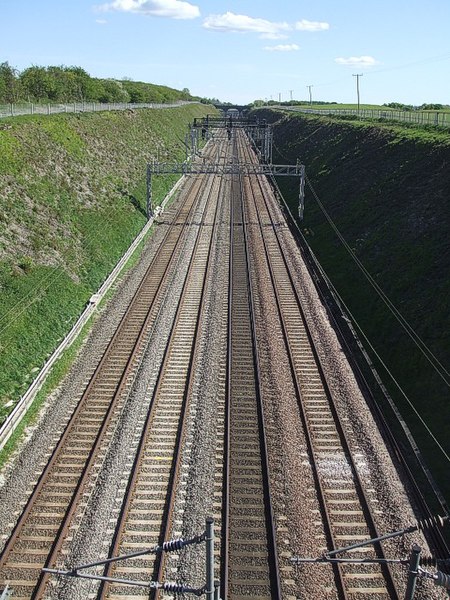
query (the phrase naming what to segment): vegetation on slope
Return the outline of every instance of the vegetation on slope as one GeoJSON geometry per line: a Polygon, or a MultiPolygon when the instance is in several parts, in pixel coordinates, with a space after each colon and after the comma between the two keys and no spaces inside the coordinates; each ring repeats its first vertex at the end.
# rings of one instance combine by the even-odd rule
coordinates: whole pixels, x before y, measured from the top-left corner
{"type": "MultiPolygon", "coordinates": [[[[0,126],[0,421],[11,410],[47,357],[69,329],[87,302],[145,223],[145,183],[146,163],[153,158],[175,160],[184,157],[184,137],[188,123],[209,111],[200,104],[173,109],[85,113],[80,115],[28,116],[6,119],[0,126]]],[[[174,177],[157,177],[153,183],[154,200],[160,201],[174,182],[174,177]]]]}
{"type": "Polygon", "coordinates": [[[180,100],[193,100],[188,89],[178,90],[166,86],[149,83],[133,81],[129,79],[120,80],[95,78],[90,76],[83,68],[75,66],[32,66],[20,72],[6,62],[2,62],[0,66],[0,104],[23,102],[55,102],[59,103],[76,102],[94,102],[107,103],[112,102],[151,103],[168,103],[180,100]]]}
{"type": "MultiPolygon", "coordinates": [[[[450,132],[431,128],[405,127],[399,124],[371,124],[357,121],[347,122],[327,117],[287,115],[280,112],[259,110],[258,115],[276,123],[274,132],[275,150],[274,162],[294,162],[298,157],[305,164],[309,178],[325,208],[356,255],[390,299],[443,365],[448,368],[450,349],[449,339],[450,325],[449,300],[450,296],[448,231],[450,227],[449,197],[450,183],[450,132]]],[[[351,259],[315,201],[311,192],[307,188],[305,217],[301,227],[323,267],[394,376],[447,452],[450,453],[450,410],[448,400],[448,387],[407,335],[351,259]]],[[[426,456],[436,478],[449,499],[448,463],[379,362],[375,361],[378,368],[426,456]]],[[[294,209],[299,188],[280,182],[294,209]]]]}

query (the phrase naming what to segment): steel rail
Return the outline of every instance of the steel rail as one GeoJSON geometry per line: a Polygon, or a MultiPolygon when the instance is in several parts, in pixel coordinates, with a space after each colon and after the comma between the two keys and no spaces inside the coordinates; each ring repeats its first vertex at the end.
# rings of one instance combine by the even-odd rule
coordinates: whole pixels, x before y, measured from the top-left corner
{"type": "MultiPolygon", "coordinates": [[[[346,312],[331,282],[319,263],[300,230],[298,224],[280,191],[274,177],[270,177],[270,184],[277,190],[284,205],[283,210],[291,232],[302,255],[315,287],[340,342],[371,412],[388,446],[393,461],[397,463],[398,468],[404,471],[404,477],[409,486],[420,513],[420,521],[429,524],[421,528],[434,556],[444,561],[450,554],[450,546],[441,528],[436,527],[436,509],[446,516],[448,512],[432,485],[430,490],[439,508],[432,510],[423,490],[413,472],[410,460],[406,454],[412,454],[415,462],[415,442],[406,435],[403,441],[394,433],[374,393],[373,383],[368,382],[368,369],[364,369],[357,357],[363,358],[377,385],[385,396],[386,391],[367,354],[352,324],[346,316],[346,312]]],[[[415,464],[421,472],[423,467],[418,460],[415,464]]],[[[401,421],[401,416],[395,414],[395,419],[401,421]]],[[[442,569],[448,573],[450,568],[447,566],[442,569]]]]}
{"type": "MultiPolygon", "coordinates": [[[[266,442],[264,437],[263,414],[260,390],[260,376],[258,363],[253,315],[253,299],[251,295],[245,226],[242,203],[242,180],[234,177],[232,183],[229,271],[229,311],[225,443],[224,492],[222,528],[223,541],[221,573],[222,597],[227,599],[244,593],[254,598],[281,598],[281,588],[270,494],[270,483],[266,442]],[[238,380],[242,375],[246,388],[238,392],[238,380]],[[238,575],[244,568],[249,579],[241,580],[238,575]],[[252,476],[244,476],[239,470],[249,468],[252,476]],[[251,443],[251,449],[242,457],[235,454],[246,450],[251,443]],[[235,362],[234,354],[238,352],[239,367],[235,362]],[[253,532],[249,539],[240,536],[253,532]]],[[[234,139],[234,158],[238,158],[234,139]]]]}
{"type": "MultiPolygon", "coordinates": [[[[196,240],[170,336],[166,346],[164,356],[152,400],[149,407],[146,420],[132,468],[120,515],[109,553],[112,557],[119,552],[127,522],[128,514],[134,498],[144,456],[148,451],[147,445],[153,425],[153,419],[156,407],[170,359],[170,355],[174,348],[176,333],[183,311],[188,311],[189,291],[193,286],[191,279],[196,267],[204,222],[209,208],[205,207],[196,240]]],[[[173,510],[182,455],[181,445],[185,435],[185,418],[190,397],[192,366],[192,362],[197,351],[198,331],[201,324],[202,305],[205,283],[208,274],[206,270],[201,289],[196,291],[199,295],[197,316],[194,330],[192,334],[192,345],[189,351],[189,360],[181,405],[171,469],[167,487],[167,494],[165,502],[165,507],[160,519],[158,544],[168,539],[173,521],[173,510]]],[[[164,555],[160,555],[155,561],[152,576],[156,581],[161,581],[164,565],[164,555]]],[[[111,585],[104,581],[98,592],[98,598],[106,598],[111,592],[111,585]]],[[[104,577],[112,577],[115,569],[120,570],[120,566],[109,565],[104,573],[104,577]]],[[[208,267],[213,235],[211,230],[206,265],[208,267]]],[[[208,204],[212,201],[215,186],[213,181],[209,191],[208,204]]],[[[216,226],[217,208],[216,203],[213,230],[216,226]]],[[[155,590],[156,598],[159,592],[155,590]]],[[[117,590],[114,595],[119,595],[117,590]]]]}
{"type": "MultiPolygon", "coordinates": [[[[365,352],[352,325],[345,316],[345,310],[342,306],[326,275],[300,232],[288,208],[286,206],[291,230],[302,253],[307,267],[313,279],[318,294],[327,311],[328,316],[342,346],[373,416],[388,445],[392,459],[404,473],[414,499],[420,512],[420,521],[424,522],[425,526],[420,528],[429,544],[434,556],[442,560],[447,559],[450,554],[450,547],[444,536],[442,529],[436,526],[436,514],[430,507],[407,458],[405,444],[395,436],[379,404],[374,395],[373,388],[355,355],[356,351],[365,354],[365,352]],[[339,316],[343,317],[351,335],[350,341],[348,332],[344,331],[343,323],[339,316]],[[332,299],[324,293],[324,284],[332,299]],[[336,315],[336,308],[340,312],[336,315]],[[357,344],[356,350],[353,344],[357,344]]],[[[440,509],[446,517],[446,510],[440,504],[440,509]]],[[[379,385],[379,380],[376,374],[372,372],[379,385]]],[[[407,445],[410,446],[410,440],[406,440],[407,445]]],[[[442,567],[444,571],[449,568],[442,567]]]]}
{"type": "MultiPolygon", "coordinates": [[[[182,456],[182,444],[186,437],[186,423],[184,417],[187,411],[187,404],[192,396],[193,388],[193,379],[194,367],[199,351],[199,332],[203,322],[205,309],[204,300],[206,287],[211,271],[211,264],[210,260],[214,241],[214,234],[218,226],[219,202],[217,200],[214,215],[214,221],[211,233],[207,259],[206,260],[206,271],[203,280],[196,325],[193,340],[186,380],[183,414],[183,420],[179,436],[179,443],[176,450],[176,461],[172,480],[171,491],[168,501],[168,507],[166,513],[166,518],[163,519],[164,527],[161,535],[161,539],[168,539],[173,528],[174,514],[174,509],[176,498],[176,492],[178,487],[182,456]]],[[[166,564],[166,556],[161,554],[156,579],[161,582],[162,580],[166,564]]],[[[220,199],[224,182],[220,178],[220,185],[218,193],[218,199],[220,199]]],[[[158,591],[155,596],[155,600],[159,597],[158,591]]]]}
{"type": "MultiPolygon", "coordinates": [[[[38,510],[40,498],[44,495],[47,478],[57,466],[66,444],[72,435],[73,428],[82,418],[89,395],[98,383],[100,377],[117,347],[124,328],[128,324],[133,327],[131,312],[139,303],[139,298],[145,294],[145,278],[129,304],[129,309],[123,316],[116,331],[92,376],[88,385],[54,449],[7,542],[0,557],[0,567],[3,573],[2,577],[10,579],[14,587],[14,569],[22,571],[27,567],[28,573],[32,565],[37,566],[31,574],[35,571],[39,573],[36,553],[31,550],[33,558],[28,568],[25,561],[17,567],[11,566],[8,571],[7,564],[16,565],[16,562],[8,560],[12,553],[21,554],[26,553],[27,543],[19,552],[15,552],[16,544],[20,544],[21,533],[33,517],[33,510],[38,510]]],[[[134,355],[127,358],[124,364],[122,373],[118,377],[113,398],[119,398],[119,393],[126,385],[128,372],[139,352],[138,347],[144,336],[153,304],[166,278],[167,270],[178,243],[182,239],[183,227],[176,231],[172,228],[168,229],[165,239],[176,234],[172,252],[169,257],[163,255],[160,246],[146,274],[147,280],[159,259],[168,261],[162,272],[159,281],[154,290],[153,300],[145,315],[138,317],[142,327],[134,333],[134,344],[128,339],[128,345],[135,349],[134,355]]],[[[71,491],[59,495],[69,498],[63,515],[58,521],[59,525],[48,526],[49,530],[58,531],[53,539],[45,538],[48,550],[44,548],[42,556],[47,556],[43,566],[51,566],[52,562],[50,558],[55,555],[65,533],[64,524],[67,520],[68,513],[73,514],[75,507],[75,497],[82,487],[80,478],[73,486],[71,491]]],[[[93,448],[98,449],[114,410],[114,402],[107,402],[104,413],[98,422],[98,428],[92,440],[93,448]]],[[[86,449],[87,461],[80,465],[80,477],[87,474],[94,457],[86,449]]],[[[32,583],[32,597],[38,598],[46,577],[38,576],[36,585],[32,583]]],[[[184,201],[175,215],[179,217],[184,211],[188,216],[193,208],[184,201]]],[[[16,587],[30,589],[23,578],[16,587]]],[[[39,541],[43,534],[34,537],[39,541]]]]}
{"type": "Polygon", "coordinates": [[[271,599],[282,598],[281,573],[278,560],[277,542],[275,520],[272,498],[272,487],[270,479],[269,457],[264,415],[264,408],[260,384],[262,379],[258,349],[255,316],[255,302],[252,281],[253,279],[248,248],[250,244],[249,239],[247,220],[247,212],[244,194],[243,178],[241,174],[240,179],[240,188],[242,200],[243,214],[243,225],[246,255],[246,262],[248,277],[252,337],[255,350],[255,363],[258,385],[258,393],[257,397],[258,403],[258,411],[263,459],[264,477],[265,482],[264,489],[266,508],[266,523],[269,539],[271,546],[269,550],[271,562],[271,599]]]}
{"type": "MultiPolygon", "coordinates": [[[[48,568],[54,565],[63,543],[66,530],[67,532],[81,498],[85,483],[94,464],[103,439],[107,432],[110,419],[102,424],[98,435],[69,505],[68,509],[60,527],[57,538],[54,543],[45,565],[48,568]]],[[[145,334],[152,316],[152,310],[162,289],[164,293],[163,285],[170,277],[173,266],[173,259],[178,257],[176,250],[179,246],[180,240],[183,245],[183,226],[179,230],[179,235],[175,235],[175,244],[169,251],[169,257],[152,302],[146,310],[147,314],[131,355],[127,363],[127,370],[121,378],[121,382],[111,402],[108,412],[113,408],[123,389],[126,382],[126,377],[129,371],[128,365],[132,365],[132,360],[141,350],[141,342],[145,340],[145,334]]],[[[190,201],[191,196],[186,197],[186,201],[177,213],[179,217],[183,212],[187,213],[185,222],[189,222],[196,209],[196,201],[197,195],[194,194],[194,202],[190,201]]],[[[41,573],[32,597],[39,598],[44,594],[50,576],[45,573],[41,573]]],[[[157,252],[158,257],[164,253],[164,244],[161,245],[157,252]]],[[[154,269],[149,268],[145,276],[152,277],[154,269]]],[[[144,278],[139,289],[143,289],[146,283],[144,278]]],[[[166,241],[172,233],[169,229],[166,241]]],[[[198,187],[202,188],[202,182],[198,182],[198,187]]],[[[195,182],[193,187],[198,188],[195,182]]]]}
{"type": "MultiPolygon", "coordinates": [[[[325,525],[328,541],[332,543],[332,548],[336,547],[331,517],[328,512],[326,496],[320,478],[316,464],[313,436],[302,398],[301,386],[295,367],[295,362],[289,340],[285,316],[284,316],[270,251],[268,247],[267,236],[262,222],[260,202],[258,211],[256,198],[255,185],[259,187],[259,193],[271,224],[271,229],[278,244],[279,252],[284,264],[311,347],[330,406],[341,441],[345,455],[351,466],[356,488],[371,537],[378,536],[374,518],[371,511],[369,502],[355,462],[348,438],[343,427],[328,381],[315,345],[289,266],[284,253],[278,230],[274,222],[267,198],[267,191],[263,187],[259,177],[249,179],[249,188],[255,204],[255,208],[263,242],[268,266],[276,299],[281,322],[283,326],[283,333],[296,388],[297,397],[308,443],[309,453],[314,469],[314,475],[325,520],[325,525]]],[[[398,598],[398,592],[388,565],[381,566],[385,578],[387,591],[391,598],[398,598]]],[[[341,566],[337,565],[335,572],[337,581],[341,590],[342,598],[347,598],[347,591],[341,566]]],[[[381,543],[375,547],[379,558],[385,558],[381,543]]]]}

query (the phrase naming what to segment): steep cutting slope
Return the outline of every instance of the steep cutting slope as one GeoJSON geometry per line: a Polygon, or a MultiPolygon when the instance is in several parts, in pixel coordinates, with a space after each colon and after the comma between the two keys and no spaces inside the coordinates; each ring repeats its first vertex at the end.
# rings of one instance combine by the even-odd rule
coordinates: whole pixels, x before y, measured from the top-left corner
{"type": "MultiPolygon", "coordinates": [[[[293,162],[298,156],[306,166],[308,175],[325,208],[358,258],[444,367],[448,370],[450,355],[449,271],[450,259],[449,229],[450,223],[450,132],[403,127],[399,125],[338,120],[326,117],[308,117],[264,110],[257,112],[258,116],[275,123],[275,144],[274,161],[293,162]]],[[[450,455],[450,421],[449,388],[401,327],[352,260],[321,211],[311,192],[307,188],[305,218],[301,225],[303,231],[325,270],[392,373],[445,449],[450,455]]],[[[377,361],[378,367],[420,444],[441,486],[450,498],[450,484],[447,476],[449,463],[377,361]]],[[[293,207],[296,202],[297,189],[281,181],[293,207]]]]}
{"type": "MultiPolygon", "coordinates": [[[[92,114],[19,117],[2,121],[0,129],[0,414],[4,417],[30,383],[34,373],[70,327],[91,295],[96,290],[145,222],[145,166],[153,158],[173,160],[183,158],[185,151],[183,142],[188,123],[214,109],[198,104],[172,109],[105,112],[92,114]]],[[[175,180],[160,177],[154,181],[154,198],[159,201],[175,180]]]]}

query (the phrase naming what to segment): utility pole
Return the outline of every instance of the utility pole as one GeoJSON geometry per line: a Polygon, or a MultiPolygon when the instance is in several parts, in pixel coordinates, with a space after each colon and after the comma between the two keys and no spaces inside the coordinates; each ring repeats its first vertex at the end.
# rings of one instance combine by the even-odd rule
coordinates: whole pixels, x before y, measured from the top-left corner
{"type": "Polygon", "coordinates": [[[313,85],[307,85],[309,86],[305,86],[308,88],[309,92],[309,102],[311,106],[312,104],[312,90],[311,92],[313,85]]]}
{"type": "Polygon", "coordinates": [[[290,99],[292,102],[293,98],[293,90],[289,90],[290,94],[290,99]]]}
{"type": "Polygon", "coordinates": [[[358,114],[359,116],[360,110],[360,95],[359,82],[359,78],[363,76],[363,74],[353,74],[353,77],[356,77],[357,96],[358,114]]]}
{"type": "Polygon", "coordinates": [[[282,95],[280,91],[279,96],[279,101],[281,104],[281,101],[282,95]]]}

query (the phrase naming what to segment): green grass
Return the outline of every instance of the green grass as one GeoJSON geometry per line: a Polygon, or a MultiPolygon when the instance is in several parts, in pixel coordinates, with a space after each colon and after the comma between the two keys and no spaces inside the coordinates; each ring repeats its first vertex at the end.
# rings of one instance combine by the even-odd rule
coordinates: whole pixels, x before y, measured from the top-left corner
{"type": "MultiPolygon", "coordinates": [[[[31,382],[34,375],[71,327],[91,296],[98,288],[145,223],[146,165],[153,157],[170,160],[184,159],[184,133],[189,122],[212,111],[211,107],[192,105],[175,109],[106,112],[77,115],[32,116],[7,119],[11,129],[0,130],[0,222],[2,226],[0,246],[0,422],[7,415],[31,382]]],[[[177,177],[157,177],[154,182],[154,203],[159,204],[177,177]]]]}
{"type": "MultiPolygon", "coordinates": [[[[374,120],[353,118],[349,120],[335,115],[325,114],[325,110],[323,115],[310,114],[304,113],[300,114],[290,113],[293,118],[298,118],[306,120],[319,127],[325,127],[331,123],[340,124],[344,127],[347,125],[355,130],[358,129],[364,132],[371,132],[375,131],[384,132],[387,137],[387,144],[394,146],[403,143],[408,140],[418,143],[446,146],[450,145],[450,128],[445,128],[428,125],[420,125],[392,120],[374,120]]],[[[277,114],[279,119],[285,112],[281,109],[269,111],[272,115],[277,114]]],[[[259,115],[263,109],[259,109],[259,115]]]]}
{"type": "MultiPolygon", "coordinates": [[[[335,109],[338,110],[358,110],[358,103],[336,103],[314,104],[310,105],[304,102],[300,105],[303,108],[309,108],[327,111],[335,109]]],[[[388,112],[391,111],[398,111],[402,109],[381,105],[360,103],[360,110],[379,110],[388,112]]],[[[437,112],[450,114],[450,108],[445,108],[438,110],[420,110],[420,112],[426,112],[435,113],[437,112]]]]}
{"type": "MultiPolygon", "coordinates": [[[[48,397],[58,386],[70,370],[83,344],[100,314],[115,293],[113,285],[108,291],[97,306],[97,310],[94,312],[70,347],[66,349],[51,370],[41,389],[37,394],[35,399],[6,444],[0,452],[0,469],[5,465],[24,437],[27,428],[35,422],[42,406],[48,397]]],[[[141,241],[130,258],[124,266],[119,276],[118,281],[122,280],[130,269],[138,262],[147,240],[154,233],[155,225],[153,225],[141,241]]],[[[27,388],[34,374],[35,367],[25,379],[23,388],[27,388]]]]}
{"type": "MultiPolygon", "coordinates": [[[[327,111],[328,110],[336,110],[340,109],[345,110],[357,110],[359,105],[350,103],[350,104],[331,103],[333,104],[314,104],[310,106],[308,105],[302,105],[302,107],[315,109],[327,111]]],[[[395,109],[380,105],[372,104],[360,104],[360,110],[376,110],[391,111],[395,109]]]]}
{"type": "MultiPolygon", "coordinates": [[[[360,118],[384,121],[391,120],[388,115],[392,114],[392,120],[401,122],[406,126],[416,127],[441,128],[446,124],[447,128],[450,124],[450,109],[434,110],[416,110],[407,111],[379,105],[361,104],[359,108],[359,114],[360,118]]],[[[303,104],[296,107],[285,107],[285,109],[293,111],[297,108],[302,110],[307,109],[322,111],[326,115],[334,115],[338,118],[348,120],[354,120],[358,119],[358,104],[314,104],[310,106],[303,104]],[[337,115],[338,111],[347,111],[352,114],[337,115]]]]}
{"type": "Polygon", "coordinates": [[[0,469],[5,465],[20,443],[24,436],[27,428],[35,423],[41,409],[48,396],[54,391],[69,371],[82,345],[92,326],[93,323],[92,318],[85,326],[80,334],[74,342],[63,354],[54,366],[42,387],[36,396],[31,406],[26,413],[3,448],[0,452],[0,469]]]}
{"type": "Polygon", "coordinates": [[[52,142],[60,146],[71,156],[77,159],[81,159],[86,148],[84,143],[77,132],[74,129],[67,127],[67,119],[64,118],[64,115],[54,115],[50,120],[49,118],[40,120],[39,127],[41,131],[45,131],[49,136],[52,142]]]}
{"type": "Polygon", "coordinates": [[[12,130],[4,130],[0,129],[0,171],[7,173],[11,176],[15,175],[21,170],[23,163],[20,141],[14,136],[12,130]]]}

